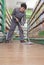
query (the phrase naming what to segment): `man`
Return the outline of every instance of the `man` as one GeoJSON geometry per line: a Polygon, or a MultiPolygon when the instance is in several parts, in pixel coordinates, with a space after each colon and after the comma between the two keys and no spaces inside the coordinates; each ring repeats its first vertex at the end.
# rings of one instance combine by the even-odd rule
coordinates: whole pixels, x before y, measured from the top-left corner
{"type": "Polygon", "coordinates": [[[23,30],[21,26],[22,24],[23,26],[26,20],[26,16],[25,11],[27,7],[25,3],[22,3],[20,8],[15,8],[12,14],[12,21],[9,32],[7,34],[6,38],[6,42],[9,42],[10,41],[13,34],[16,27],[17,26],[18,26],[20,38],[20,42],[24,42],[24,39],[23,30]]]}

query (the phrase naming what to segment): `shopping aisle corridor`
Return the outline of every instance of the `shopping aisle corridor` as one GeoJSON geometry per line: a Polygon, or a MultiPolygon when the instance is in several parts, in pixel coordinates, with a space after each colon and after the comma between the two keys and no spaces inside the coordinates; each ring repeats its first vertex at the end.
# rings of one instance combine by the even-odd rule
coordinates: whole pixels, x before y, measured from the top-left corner
{"type": "Polygon", "coordinates": [[[0,65],[44,65],[44,45],[37,44],[29,45],[22,44],[18,41],[16,41],[12,43],[1,43],[0,46],[0,65]]]}

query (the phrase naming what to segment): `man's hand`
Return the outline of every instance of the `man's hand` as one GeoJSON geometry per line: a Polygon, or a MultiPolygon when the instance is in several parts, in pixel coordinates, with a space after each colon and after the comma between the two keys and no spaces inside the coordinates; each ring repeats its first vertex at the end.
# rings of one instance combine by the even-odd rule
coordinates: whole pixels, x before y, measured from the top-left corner
{"type": "Polygon", "coordinates": [[[19,22],[18,18],[16,18],[16,22],[19,22]]]}
{"type": "Polygon", "coordinates": [[[14,16],[14,17],[16,20],[16,22],[19,22],[18,18],[14,16]]]}

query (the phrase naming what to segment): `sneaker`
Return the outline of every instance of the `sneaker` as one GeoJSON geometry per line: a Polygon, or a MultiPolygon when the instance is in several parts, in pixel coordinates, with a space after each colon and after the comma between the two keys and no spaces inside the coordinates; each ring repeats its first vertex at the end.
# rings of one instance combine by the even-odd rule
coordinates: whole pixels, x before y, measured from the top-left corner
{"type": "Polygon", "coordinates": [[[25,41],[23,40],[19,41],[22,43],[25,43],[25,41]]]}
{"type": "Polygon", "coordinates": [[[26,44],[26,41],[22,40],[24,41],[19,41],[21,42],[19,43],[26,44]]]}
{"type": "Polygon", "coordinates": [[[9,43],[9,40],[5,40],[5,43],[9,43]]]}

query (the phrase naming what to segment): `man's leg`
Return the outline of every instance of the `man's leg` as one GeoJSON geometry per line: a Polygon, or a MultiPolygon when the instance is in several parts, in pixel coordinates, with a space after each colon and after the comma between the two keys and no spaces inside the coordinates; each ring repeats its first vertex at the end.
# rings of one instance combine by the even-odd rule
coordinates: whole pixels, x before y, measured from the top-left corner
{"type": "Polygon", "coordinates": [[[7,33],[6,40],[9,41],[10,41],[15,29],[17,24],[16,24],[15,20],[12,19],[12,21],[9,32],[7,33]]]}
{"type": "Polygon", "coordinates": [[[24,42],[24,34],[22,29],[20,25],[18,24],[19,33],[20,37],[20,41],[23,42],[24,42]]]}

